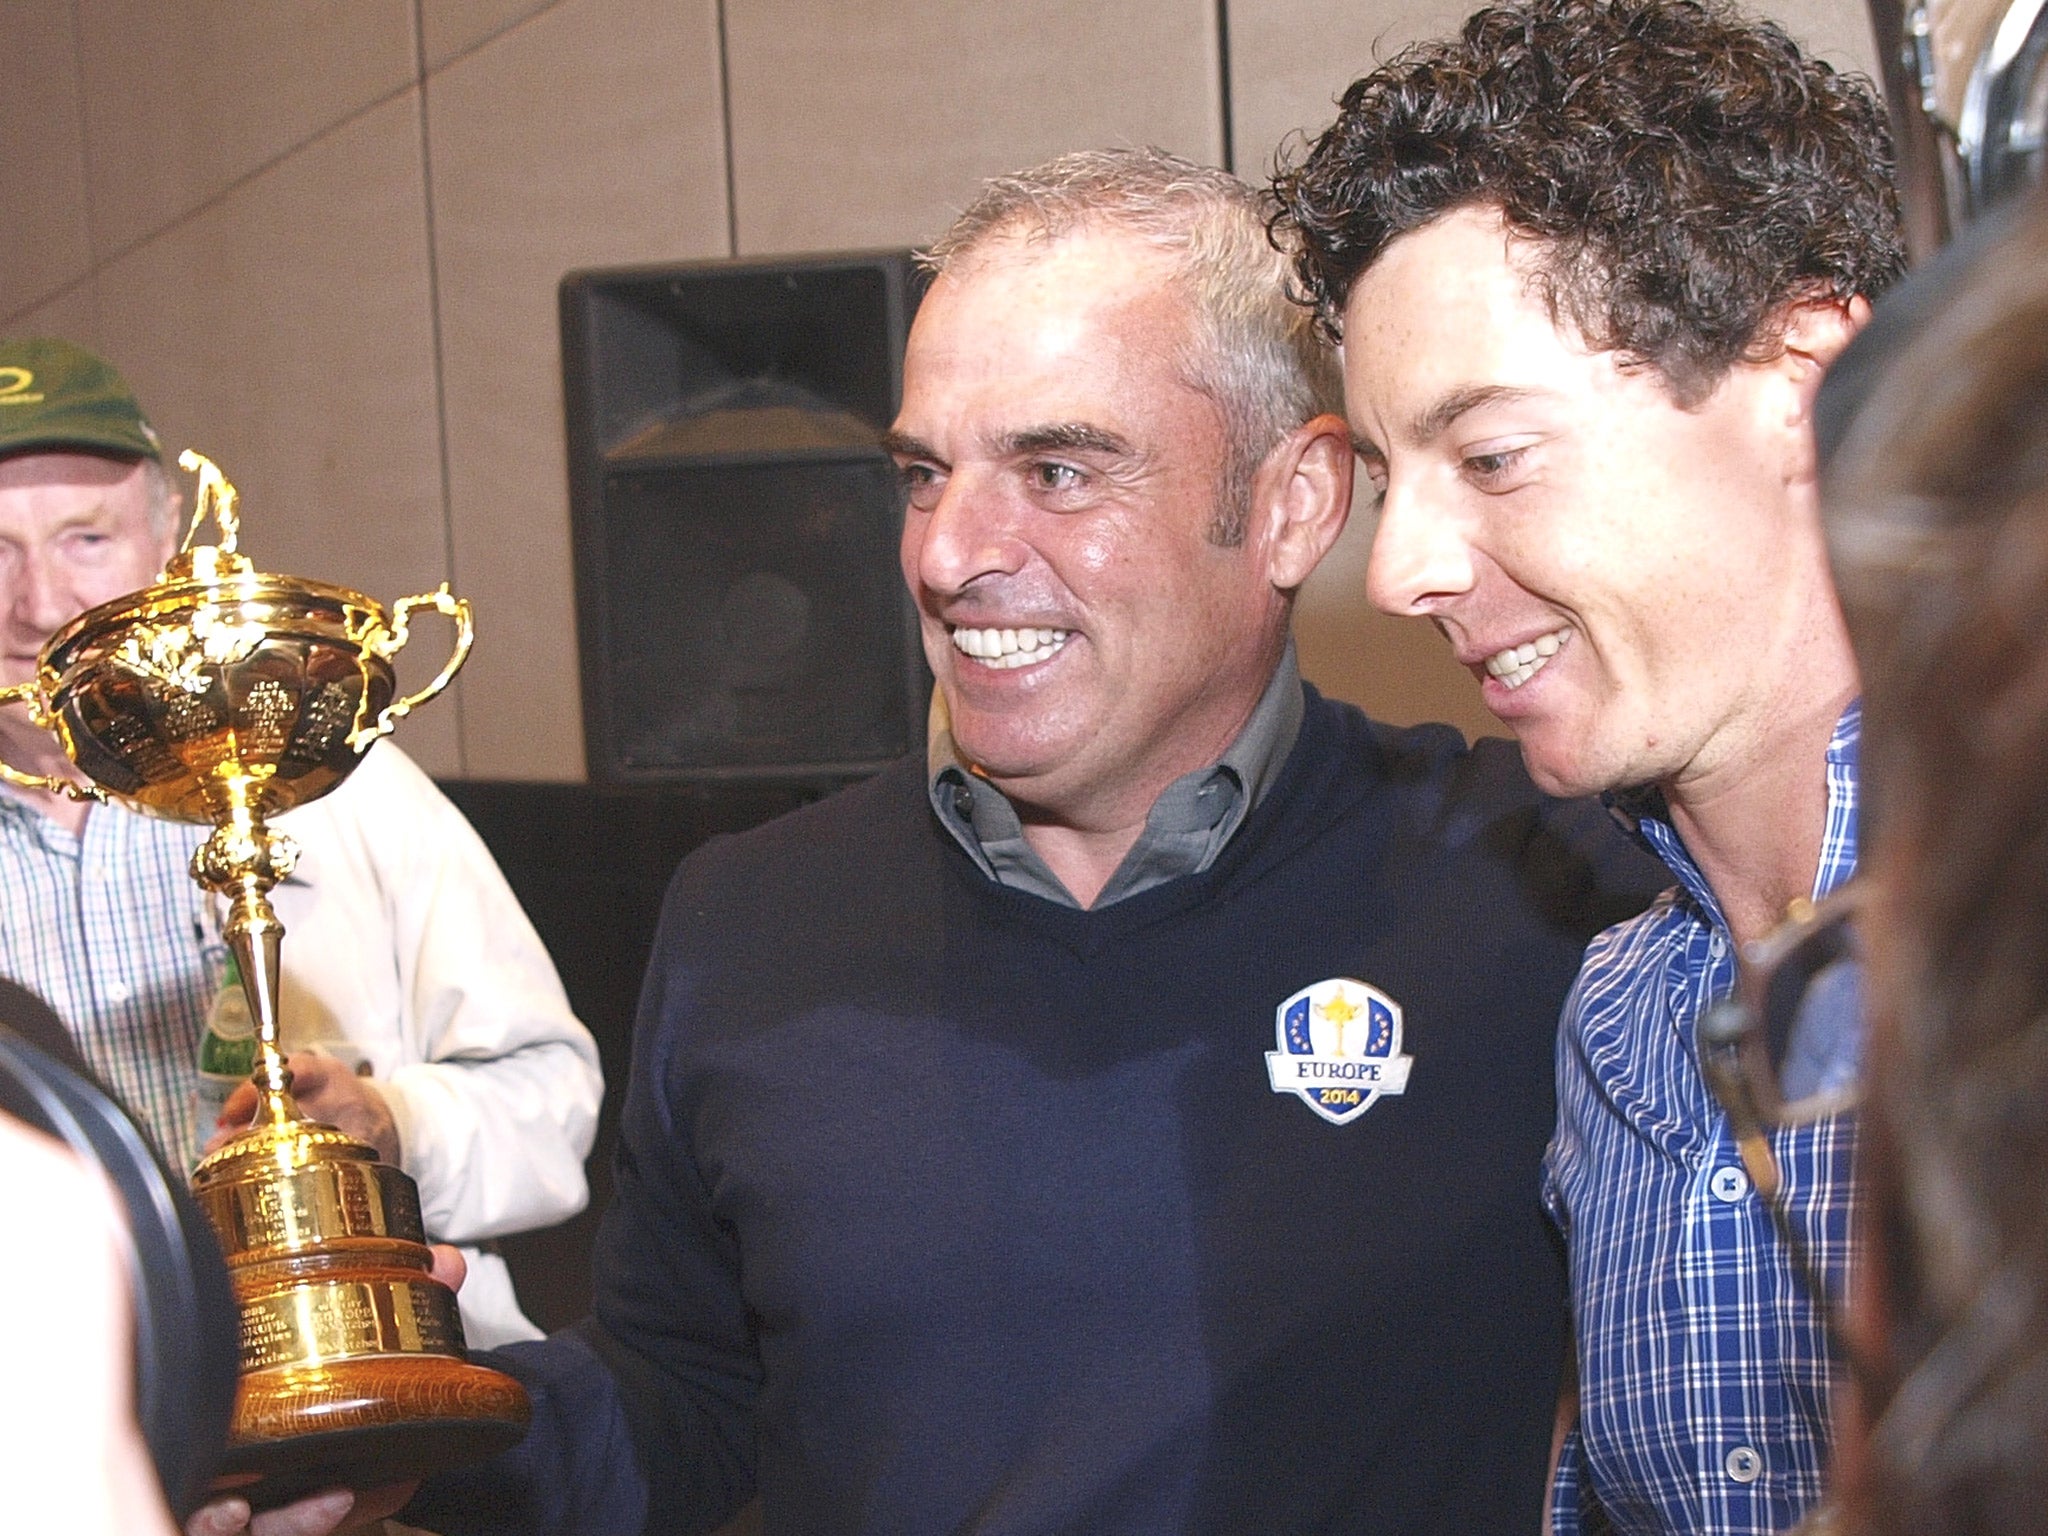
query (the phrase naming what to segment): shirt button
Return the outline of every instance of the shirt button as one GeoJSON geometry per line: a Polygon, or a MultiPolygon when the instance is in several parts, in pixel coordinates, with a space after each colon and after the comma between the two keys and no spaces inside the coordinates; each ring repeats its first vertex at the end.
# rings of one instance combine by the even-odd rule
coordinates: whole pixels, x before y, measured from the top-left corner
{"type": "Polygon", "coordinates": [[[1724,1460],[1724,1469],[1731,1480],[1746,1485],[1757,1480],[1763,1469],[1763,1460],[1759,1453],[1747,1446],[1737,1446],[1729,1451],[1724,1460]]]}
{"type": "Polygon", "coordinates": [[[1733,1204],[1743,1199],[1750,1189],[1750,1182],[1745,1172],[1738,1167],[1730,1165],[1719,1169],[1711,1176],[1710,1189],[1715,1197],[1725,1203],[1733,1204]]]}
{"type": "Polygon", "coordinates": [[[1725,945],[1723,937],[1717,932],[1710,937],[1709,951],[1716,959],[1724,953],[1725,945]]]}
{"type": "Polygon", "coordinates": [[[108,984],[105,989],[105,995],[108,1001],[118,1004],[127,1002],[132,995],[132,990],[127,984],[116,981],[108,984]]]}

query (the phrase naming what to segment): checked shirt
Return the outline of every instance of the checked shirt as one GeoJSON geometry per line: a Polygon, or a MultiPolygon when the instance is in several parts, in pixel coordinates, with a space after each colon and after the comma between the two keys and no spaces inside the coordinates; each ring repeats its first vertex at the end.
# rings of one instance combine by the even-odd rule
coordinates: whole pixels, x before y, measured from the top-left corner
{"type": "MultiPolygon", "coordinates": [[[[1726,1122],[1699,1069],[1694,1030],[1706,1007],[1734,989],[1735,947],[1713,894],[1651,793],[1616,799],[1615,808],[1669,865],[1680,883],[1643,914],[1595,938],[1565,1006],[1558,1055],[1559,1125],[1546,1159],[1545,1200],[1567,1239],[1578,1356],[1580,1419],[1564,1445],[1555,1491],[1554,1536],[1601,1532],[1749,1536],[1789,1529],[1821,1494],[1829,1440],[1829,1357],[1824,1318],[1780,1240],[1770,1212],[1751,1188],[1726,1122]]],[[[1854,1118],[1843,1114],[1774,1132],[1786,1207],[1837,1302],[1846,1293],[1853,1211],[1854,1118]]],[[[1826,754],[1828,806],[1814,898],[1845,881],[1856,864],[1858,705],[1852,702],[1835,727],[1826,754]]]]}
{"type": "Polygon", "coordinates": [[[174,1169],[190,1170],[212,1125],[212,1113],[201,1114],[196,1054],[207,1010],[220,985],[227,958],[202,890],[188,874],[189,860],[207,830],[118,811],[92,811],[77,837],[12,795],[0,794],[0,972],[42,996],[69,1027],[82,1056],[174,1169]]]}

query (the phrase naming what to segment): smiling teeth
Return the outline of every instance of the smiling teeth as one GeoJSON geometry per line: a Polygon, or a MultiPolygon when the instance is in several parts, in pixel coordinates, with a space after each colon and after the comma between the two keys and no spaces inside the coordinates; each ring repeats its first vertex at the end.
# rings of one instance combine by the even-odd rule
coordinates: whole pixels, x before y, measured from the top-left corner
{"type": "Polygon", "coordinates": [[[1073,632],[1047,628],[1002,629],[988,628],[971,629],[962,627],[952,630],[951,639],[956,649],[994,668],[1007,669],[1030,665],[1047,660],[1065,645],[1073,632]]]}
{"type": "Polygon", "coordinates": [[[1485,660],[1485,670],[1509,690],[1518,689],[1536,675],[1558,651],[1571,632],[1568,628],[1539,637],[1533,641],[1519,646],[1506,648],[1485,660]]]}

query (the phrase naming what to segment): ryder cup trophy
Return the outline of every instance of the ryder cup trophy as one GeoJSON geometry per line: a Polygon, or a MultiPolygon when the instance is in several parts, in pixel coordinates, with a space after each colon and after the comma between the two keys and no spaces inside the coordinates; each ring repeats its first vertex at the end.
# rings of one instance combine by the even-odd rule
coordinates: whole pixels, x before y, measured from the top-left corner
{"type": "Polygon", "coordinates": [[[373,1487],[497,1452],[521,1436],[530,1411],[523,1389],[509,1377],[467,1362],[454,1293],[432,1277],[415,1183],[364,1143],[307,1118],[294,1102],[278,1029],[280,925],[267,894],[291,870],[297,849],[267,821],[338,786],[377,738],[448,684],[472,641],[468,606],[442,588],[383,608],[347,589],[256,571],[237,550],[236,492],[210,461],[188,451],[179,462],[201,480],[185,544],[155,585],[82,613],[44,645],[34,681],[0,691],[0,704],[25,704],[91,783],[0,770],[9,781],[214,828],[191,862],[194,879],[228,903],[223,928],[257,1026],[253,1123],[203,1159],[192,1178],[195,1195],[220,1236],[239,1302],[242,1374],[218,1490],[240,1492],[261,1508],[327,1486],[373,1487]],[[449,661],[423,690],[399,698],[391,659],[407,641],[409,616],[427,607],[451,618],[457,635],[449,661]],[[192,542],[209,516],[220,531],[217,547],[192,542]]]}

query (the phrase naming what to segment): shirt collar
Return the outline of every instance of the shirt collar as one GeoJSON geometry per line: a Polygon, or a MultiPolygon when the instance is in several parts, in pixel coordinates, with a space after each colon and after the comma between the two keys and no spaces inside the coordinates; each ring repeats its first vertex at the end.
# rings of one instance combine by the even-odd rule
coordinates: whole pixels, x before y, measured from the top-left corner
{"type": "MultiPolygon", "coordinates": [[[[1172,781],[1154,802],[1141,835],[1094,903],[1099,908],[1180,877],[1208,869],[1272,785],[1298,737],[1305,709],[1297,660],[1291,639],[1274,673],[1242,730],[1217,762],[1172,781]]],[[[973,771],[955,747],[943,695],[935,687],[929,716],[927,761],[929,799],[941,823],[986,876],[1002,884],[1073,908],[1079,905],[1026,840],[1015,808],[993,784],[973,771]]]]}
{"type": "MultiPolygon", "coordinates": [[[[1860,698],[1852,700],[1837,719],[1825,751],[1827,802],[1822,847],[1812,895],[1816,902],[1846,880],[1855,869],[1858,853],[1859,772],[1861,709],[1860,698]]],[[[1657,785],[1650,785],[1609,792],[1602,797],[1618,824],[1642,839],[1672,870],[1691,899],[1708,913],[1714,924],[1726,927],[1718,903],[1671,821],[1663,792],[1657,785]]]]}

